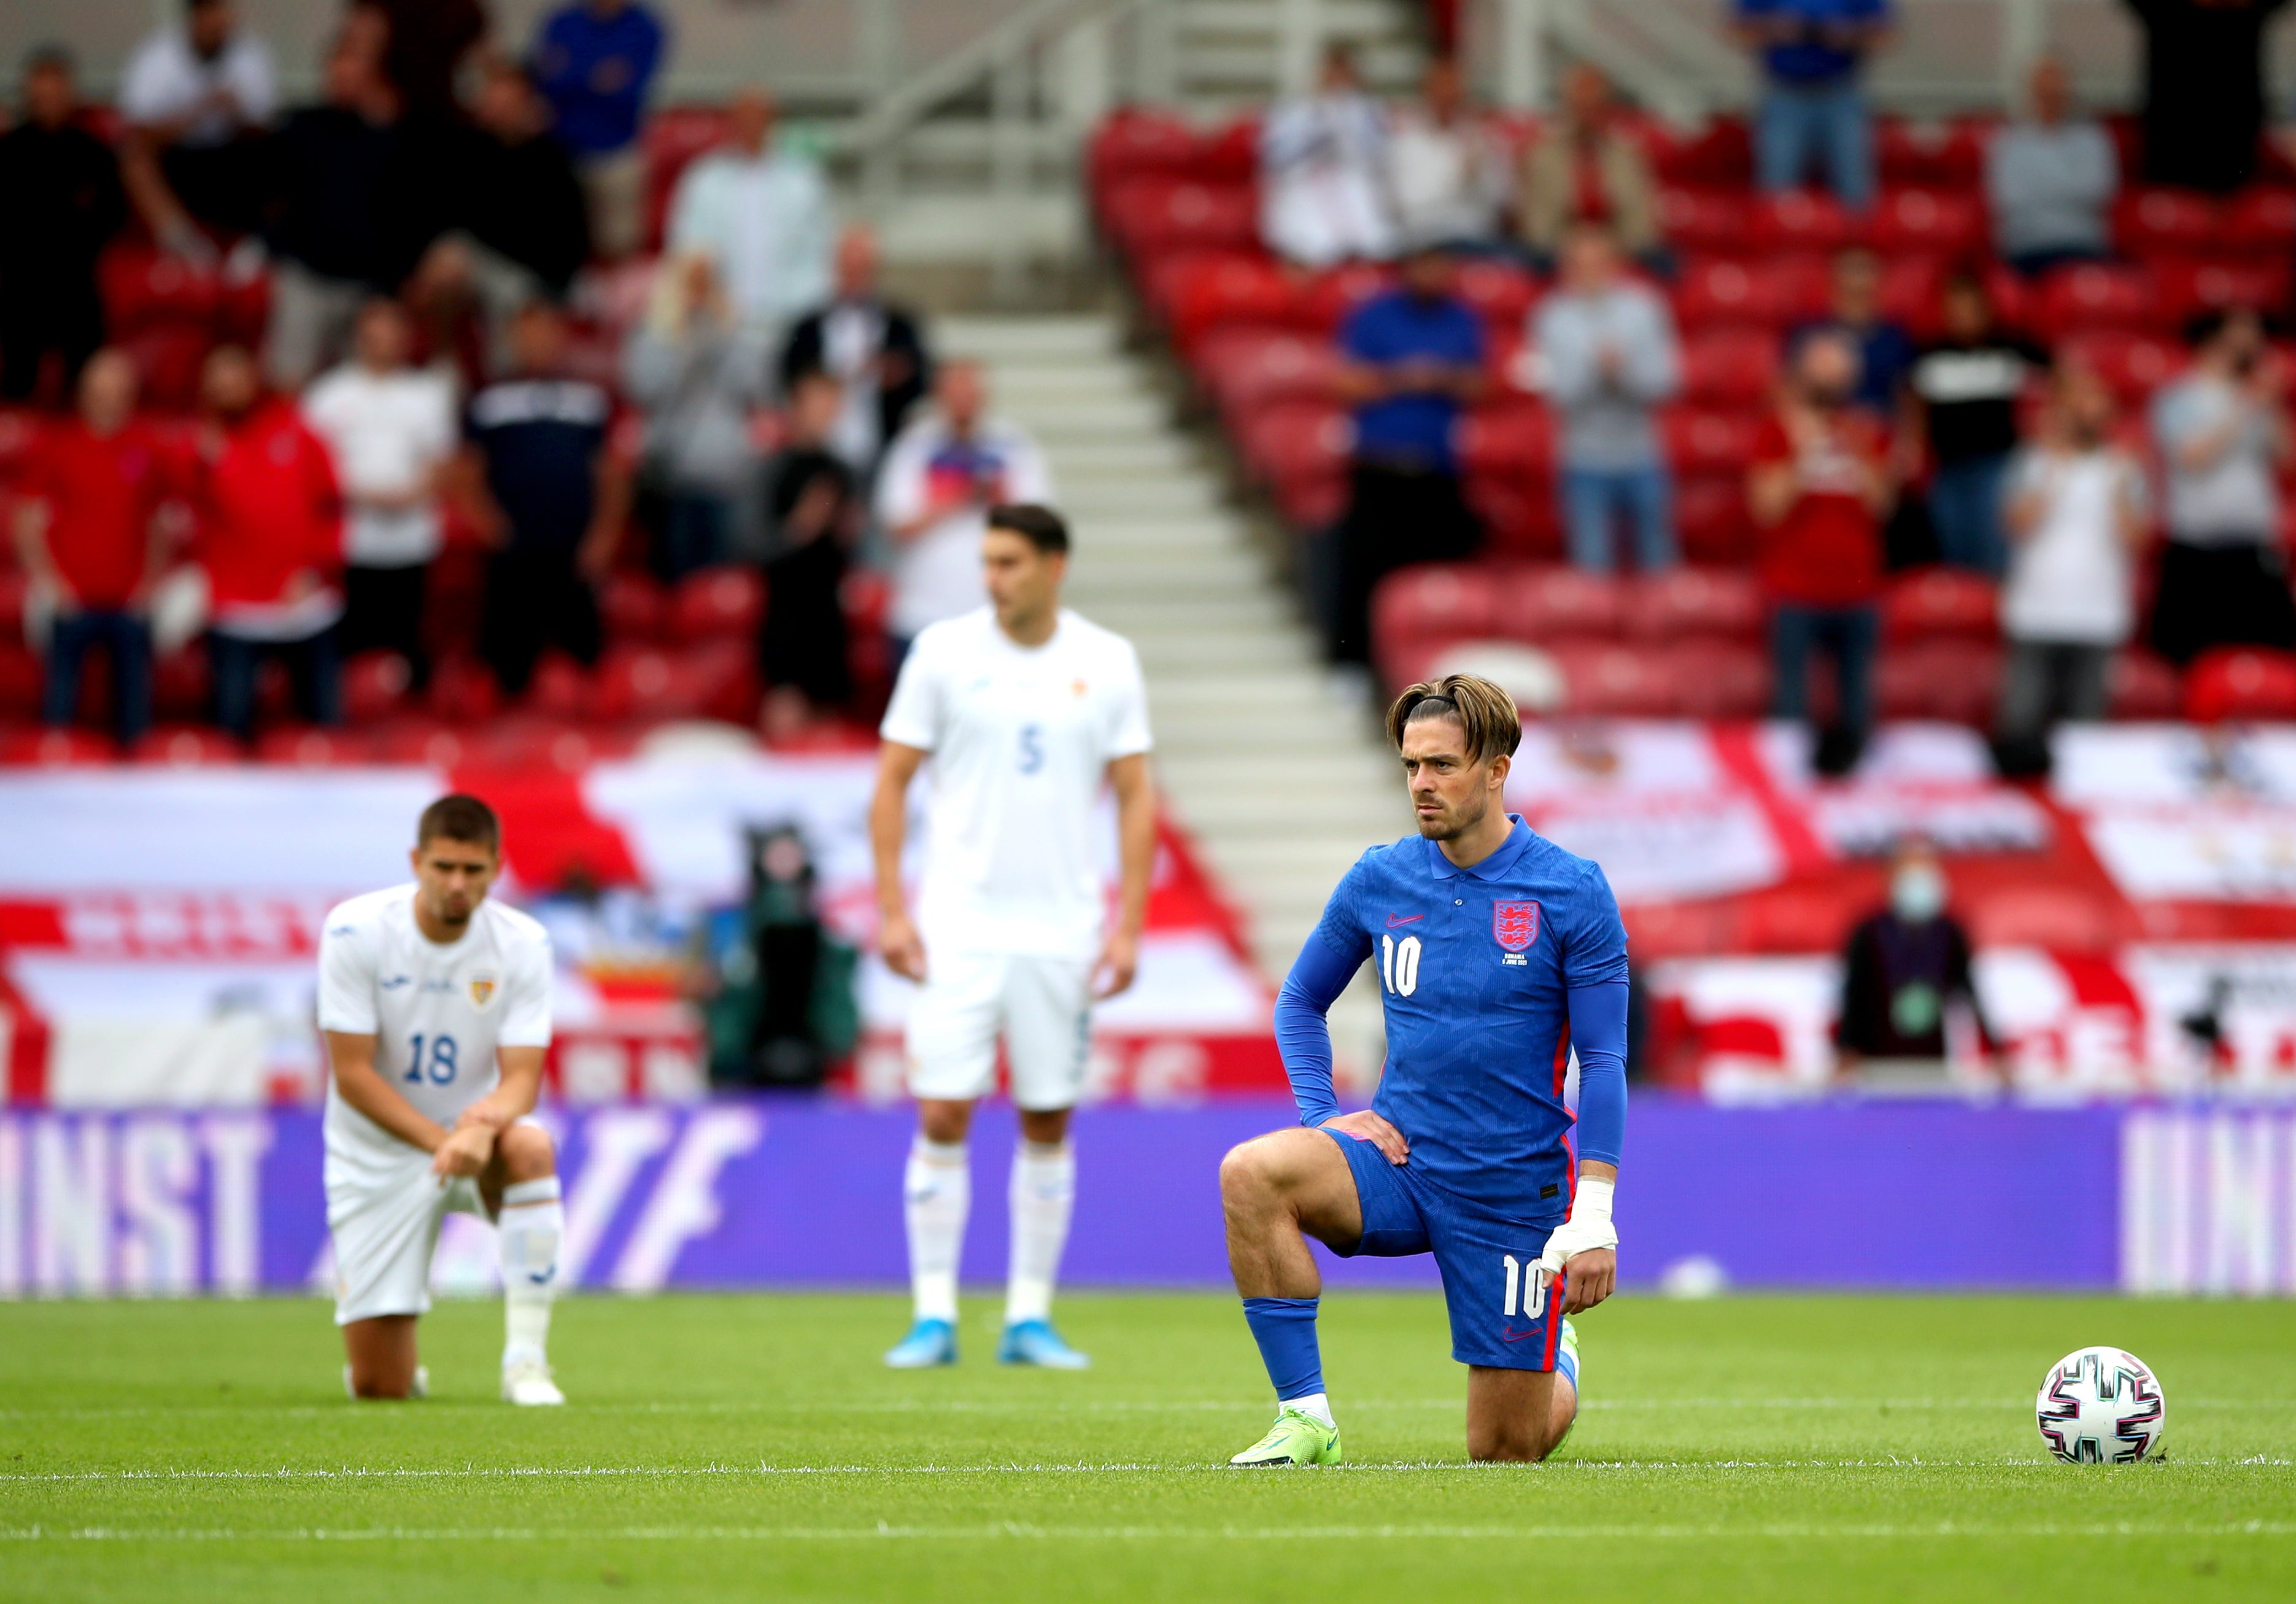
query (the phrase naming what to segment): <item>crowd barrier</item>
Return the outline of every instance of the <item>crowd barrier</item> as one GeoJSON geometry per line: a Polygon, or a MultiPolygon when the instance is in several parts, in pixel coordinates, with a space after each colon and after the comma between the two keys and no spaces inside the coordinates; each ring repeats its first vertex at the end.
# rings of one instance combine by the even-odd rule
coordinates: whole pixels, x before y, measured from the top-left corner
{"type": "MultiPolygon", "coordinates": [[[[1711,1285],[1823,1288],[2031,1288],[2262,1295],[2296,1293],[2296,1110],[2203,1105],[2047,1107],[1854,1100],[1767,1110],[1646,1096],[1634,1108],[1619,1210],[1627,1287],[1711,1285]]],[[[570,1284],[618,1290],[895,1286],[906,1275],[898,1175],[912,1129],[907,1111],[765,1098],[756,1100],[545,1110],[561,1139],[569,1205],[562,1269],[570,1284]]],[[[326,1290],[333,1279],[324,1222],[320,1118],[315,1112],[156,1111],[110,1114],[21,1113],[0,1116],[0,1296],[158,1296],[326,1290]]],[[[1217,1287],[1226,1283],[1216,1172],[1228,1146],[1291,1119],[1288,1103],[1254,1099],[1170,1110],[1107,1105],[1078,1115],[1080,1188],[1065,1278],[1073,1285],[1217,1287]]],[[[968,1279],[999,1279],[1005,1252],[1004,1173],[1014,1134],[1009,1109],[984,1109],[974,1143],[975,1202],[964,1259],[968,1279]]],[[[489,1228],[454,1216],[442,1235],[434,1279],[442,1291],[484,1291],[496,1275],[489,1228]]],[[[1432,1286],[1430,1262],[1325,1259],[1334,1285],[1432,1286]]]]}

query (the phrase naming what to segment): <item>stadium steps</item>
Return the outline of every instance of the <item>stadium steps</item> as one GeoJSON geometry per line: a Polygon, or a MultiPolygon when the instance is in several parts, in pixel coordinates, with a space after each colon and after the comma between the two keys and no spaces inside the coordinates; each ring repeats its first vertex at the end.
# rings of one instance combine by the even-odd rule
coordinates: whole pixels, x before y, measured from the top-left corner
{"type": "MultiPolygon", "coordinates": [[[[1077,540],[1068,597],[1078,611],[1133,639],[1148,680],[1160,786],[1245,918],[1256,960],[1272,980],[1285,973],[1336,882],[1367,844],[1399,835],[1410,824],[1392,762],[1354,706],[1328,690],[1315,639],[1223,489],[1218,470],[1177,426],[1146,364],[1123,352],[1115,319],[1100,316],[951,318],[942,330],[945,346],[984,360],[995,411],[1029,430],[1043,445],[1077,540]]],[[[1377,998],[1362,979],[1333,1014],[1334,1034],[1344,1065],[1360,1075],[1380,1061],[1377,998]]]]}

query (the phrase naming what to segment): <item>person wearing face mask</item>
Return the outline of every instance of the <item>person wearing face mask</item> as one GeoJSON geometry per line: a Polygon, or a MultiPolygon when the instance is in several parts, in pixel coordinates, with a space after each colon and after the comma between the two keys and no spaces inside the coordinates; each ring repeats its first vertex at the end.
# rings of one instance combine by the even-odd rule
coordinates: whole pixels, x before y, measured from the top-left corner
{"type": "Polygon", "coordinates": [[[1846,947],[1842,998],[1835,1033],[1838,1074],[1848,1078],[1867,1060],[1943,1062],[1947,1056],[1946,1021],[1949,1007],[1965,1006],[1988,1056],[1996,1049],[1972,980],[1970,942],[1965,932],[1947,909],[1948,882],[1933,845],[1913,836],[1898,843],[1892,855],[1888,906],[1857,925],[1846,947]]]}
{"type": "Polygon", "coordinates": [[[2165,519],[2169,538],[2162,554],[2151,631],[2154,650],[2181,666],[2214,646],[2234,644],[2296,648],[2296,602],[2292,602],[2286,561],[2278,541],[2280,507],[2276,472],[2290,448],[2284,365],[2267,346],[2262,320],[2252,309],[2204,312],[2187,329],[2193,361],[2185,377],[2160,391],[2153,403],[2151,424],[2165,469],[2165,519]]]}

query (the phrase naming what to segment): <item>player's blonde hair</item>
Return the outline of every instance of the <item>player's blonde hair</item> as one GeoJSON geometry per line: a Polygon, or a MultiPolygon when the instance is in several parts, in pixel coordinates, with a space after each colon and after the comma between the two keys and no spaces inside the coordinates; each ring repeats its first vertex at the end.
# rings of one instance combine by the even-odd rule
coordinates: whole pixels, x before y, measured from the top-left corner
{"type": "Polygon", "coordinates": [[[1400,752],[1406,726],[1418,720],[1439,718],[1453,718],[1461,725],[1471,758],[1479,764],[1514,753],[1521,741],[1521,725],[1515,702],[1508,692],[1489,679],[1468,674],[1450,674],[1438,680],[1414,684],[1400,694],[1388,711],[1386,724],[1391,744],[1400,752]]]}

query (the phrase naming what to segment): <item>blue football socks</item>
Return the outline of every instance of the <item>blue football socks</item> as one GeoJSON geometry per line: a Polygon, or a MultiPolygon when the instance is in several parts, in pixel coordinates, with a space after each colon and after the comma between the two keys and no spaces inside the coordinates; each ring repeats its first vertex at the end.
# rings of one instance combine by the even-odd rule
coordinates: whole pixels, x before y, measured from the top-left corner
{"type": "Polygon", "coordinates": [[[1320,1298],[1245,1297],[1242,1302],[1245,1315],[1280,1402],[1324,1393],[1316,1322],[1320,1298]]]}

